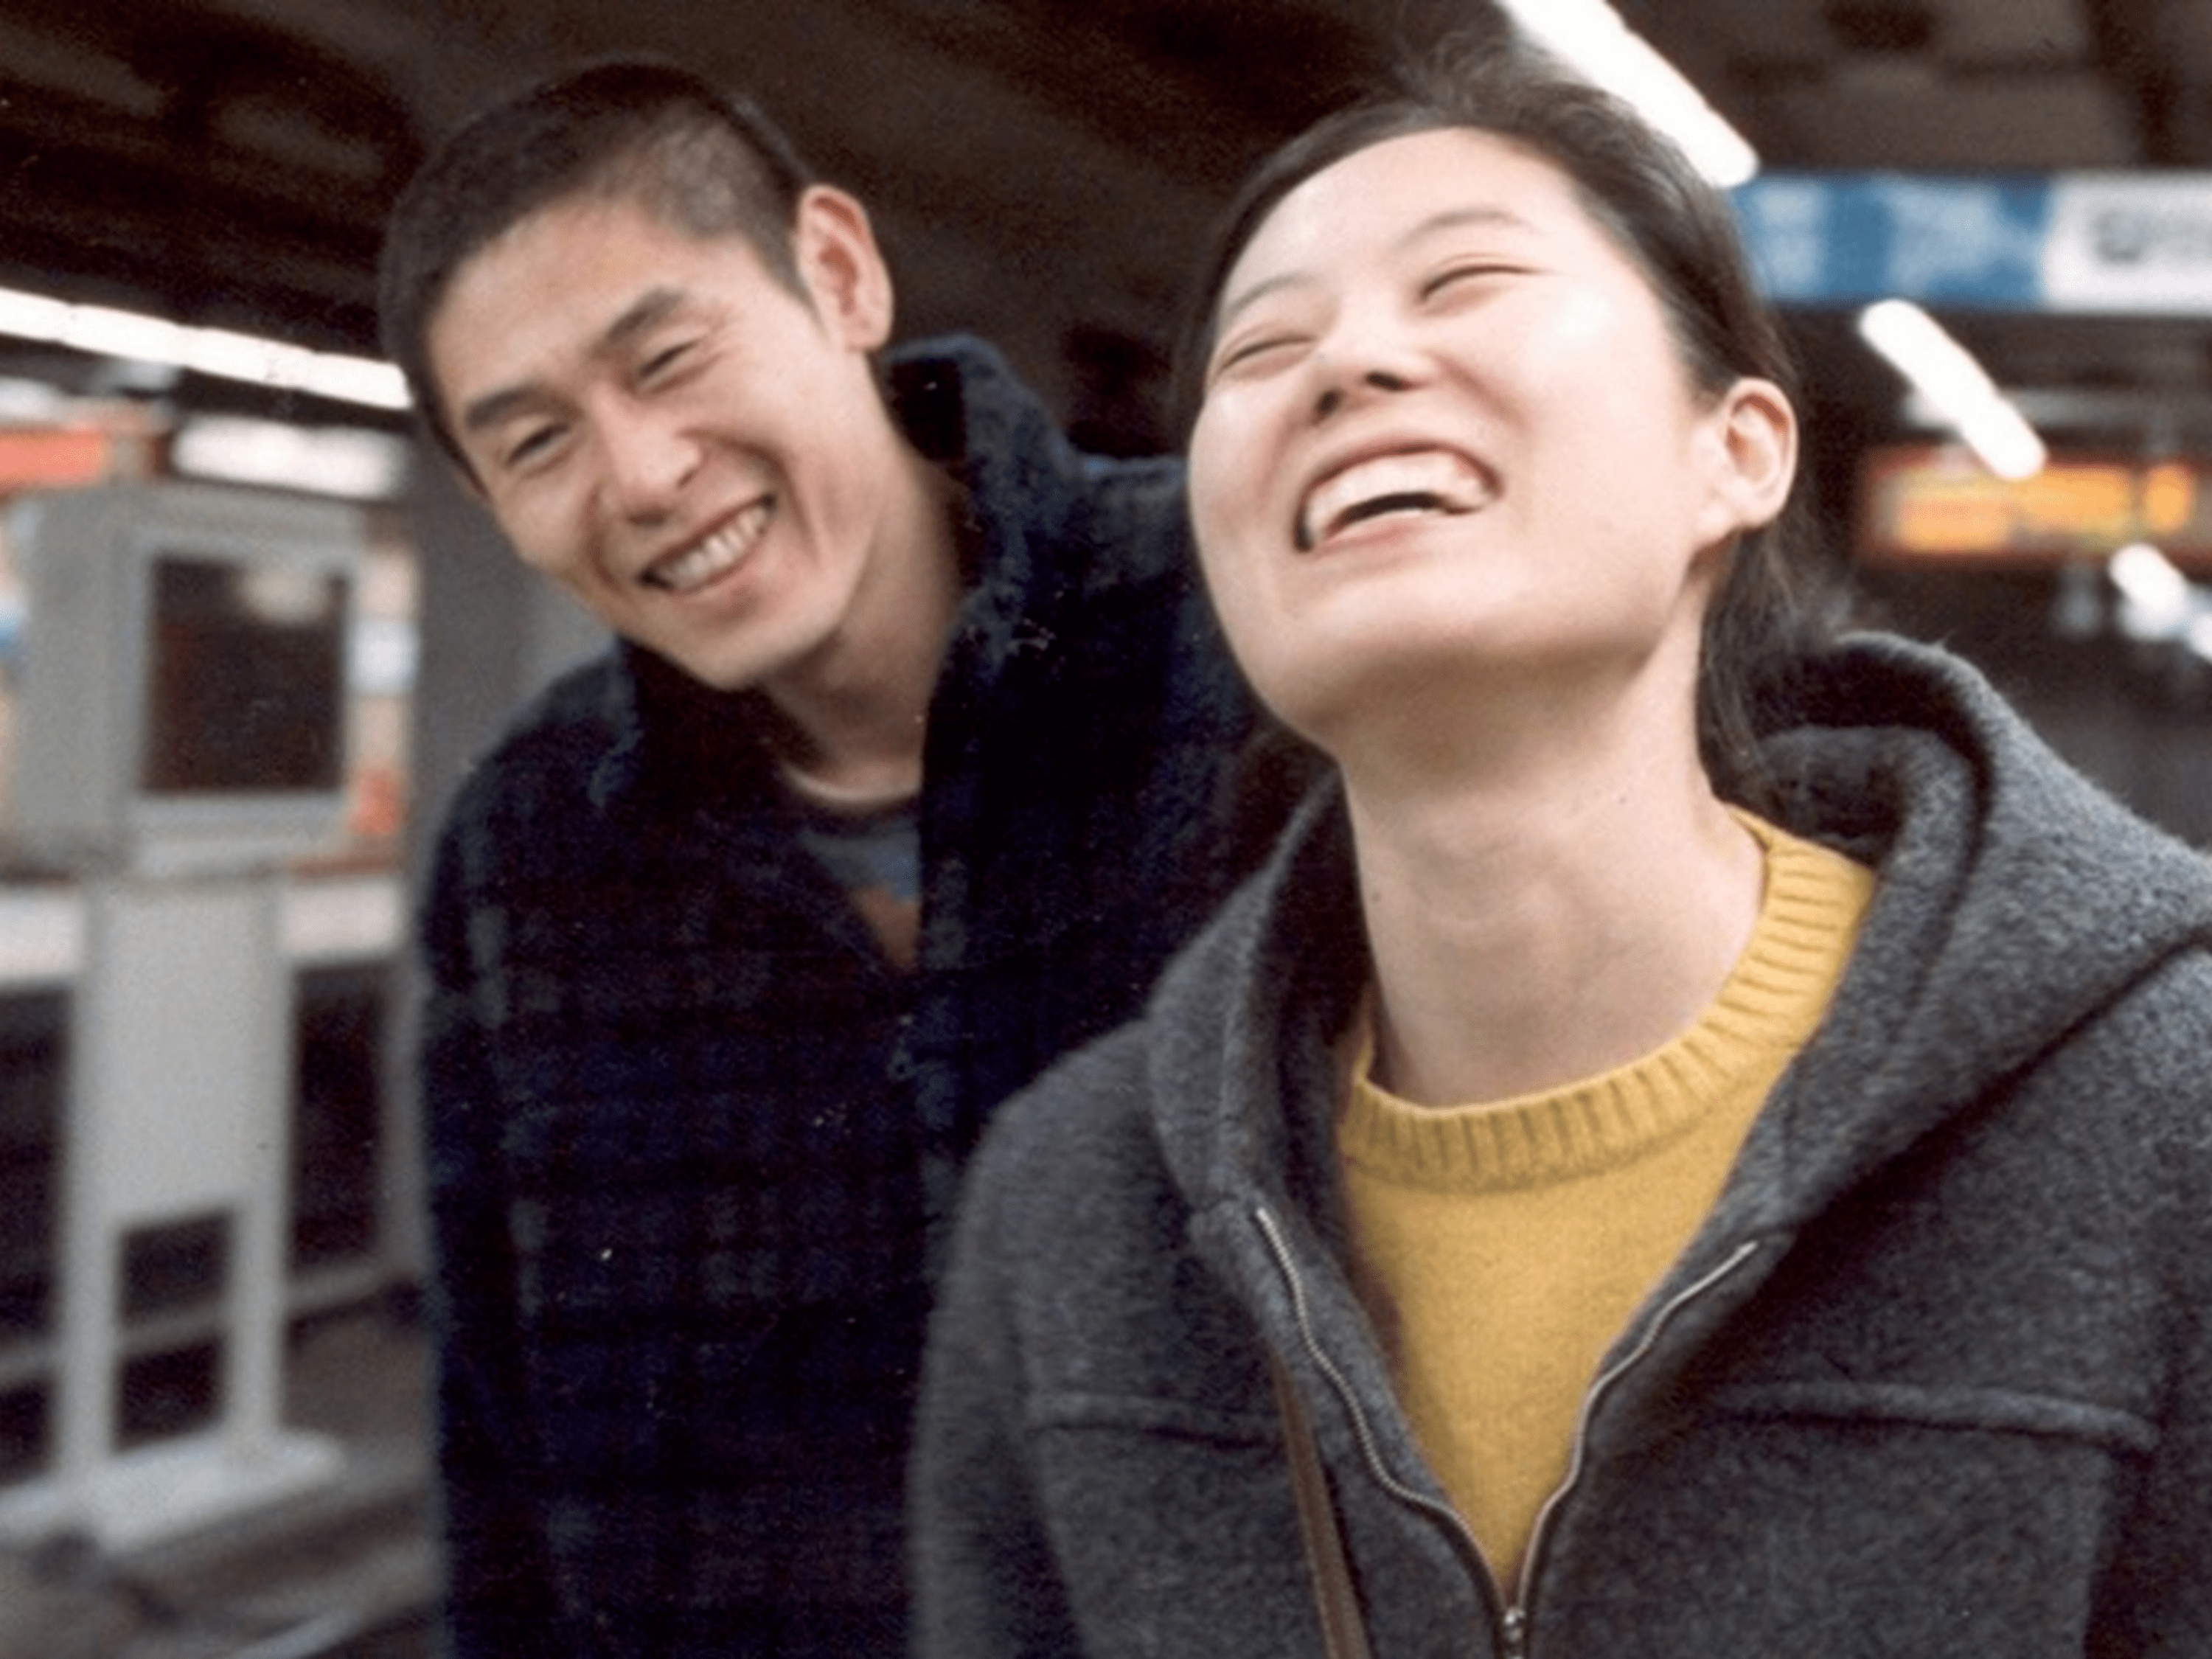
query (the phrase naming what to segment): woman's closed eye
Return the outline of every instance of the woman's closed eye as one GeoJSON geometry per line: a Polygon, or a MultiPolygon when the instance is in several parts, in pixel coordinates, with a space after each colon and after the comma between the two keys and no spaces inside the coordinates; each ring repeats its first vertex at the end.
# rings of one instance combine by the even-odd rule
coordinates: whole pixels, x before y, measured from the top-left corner
{"type": "Polygon", "coordinates": [[[1261,330],[1245,334],[1228,342],[1215,354],[1210,379],[1216,380],[1240,373],[1254,373],[1287,361],[1305,344],[1305,335],[1288,331],[1261,330]]]}
{"type": "Polygon", "coordinates": [[[1418,290],[1424,301],[1458,296],[1521,273],[1523,268],[1493,258],[1456,261],[1434,270],[1424,277],[1418,290]]]}

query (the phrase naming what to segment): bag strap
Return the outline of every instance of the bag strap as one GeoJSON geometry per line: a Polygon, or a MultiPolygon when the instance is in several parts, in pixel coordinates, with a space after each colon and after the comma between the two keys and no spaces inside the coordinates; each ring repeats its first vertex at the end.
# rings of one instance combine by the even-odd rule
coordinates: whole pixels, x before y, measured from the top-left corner
{"type": "Polygon", "coordinates": [[[1310,1566],[1328,1659],[1372,1659],[1328,1482],[1318,1453],[1310,1421],[1279,1359],[1269,1354],[1271,1380],[1285,1437],[1304,1545],[1310,1566]]]}

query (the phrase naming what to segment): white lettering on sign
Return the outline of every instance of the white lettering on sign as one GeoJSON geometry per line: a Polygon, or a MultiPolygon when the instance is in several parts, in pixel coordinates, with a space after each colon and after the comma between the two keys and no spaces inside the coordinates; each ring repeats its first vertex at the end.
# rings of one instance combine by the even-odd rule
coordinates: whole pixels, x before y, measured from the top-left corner
{"type": "Polygon", "coordinates": [[[2044,283],[2046,301],[2052,308],[2144,313],[2212,314],[2212,174],[2179,177],[2078,173],[2062,175],[2054,181],[2051,234],[2045,252],[2044,283]]]}

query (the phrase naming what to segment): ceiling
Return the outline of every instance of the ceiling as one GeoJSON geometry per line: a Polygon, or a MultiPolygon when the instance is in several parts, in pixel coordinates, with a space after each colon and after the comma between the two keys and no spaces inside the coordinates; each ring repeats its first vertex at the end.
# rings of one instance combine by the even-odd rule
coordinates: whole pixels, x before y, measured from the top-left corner
{"type": "MultiPolygon", "coordinates": [[[[752,89],[823,168],[870,201],[899,276],[905,331],[970,326],[997,338],[1066,415],[1107,444],[1158,438],[1163,353],[1192,257],[1224,194],[1255,158],[1401,53],[1455,27],[1496,26],[1484,0],[703,0],[657,5],[595,0],[11,0],[0,19],[0,281],[356,351],[373,348],[372,271],[382,212],[426,145],[485,98],[568,61],[623,51],[668,55],[752,89]]],[[[1621,12],[1697,82],[1774,169],[2212,169],[2212,0],[1617,0],[1621,12]]],[[[2211,447],[2212,320],[1966,317],[1954,325],[1998,374],[2080,422],[2136,433],[2153,418],[2211,447]]],[[[1843,452],[1889,428],[1898,388],[1832,316],[1795,319],[1819,392],[1815,425],[1843,452]]],[[[114,369],[0,344],[0,371],[128,384],[114,369]]],[[[186,382],[157,389],[173,401],[224,396],[186,382]]]]}

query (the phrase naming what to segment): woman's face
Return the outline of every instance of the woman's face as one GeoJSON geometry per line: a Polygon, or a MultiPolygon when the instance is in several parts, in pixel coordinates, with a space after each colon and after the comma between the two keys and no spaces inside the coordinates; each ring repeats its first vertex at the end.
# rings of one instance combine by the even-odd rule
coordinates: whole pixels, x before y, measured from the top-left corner
{"type": "Polygon", "coordinates": [[[1525,690],[1557,707],[1557,693],[1615,684],[1668,647],[1693,664],[1701,614],[1719,556],[1739,532],[1778,512],[1794,455],[1794,425],[1782,393],[1747,380],[1713,397],[1690,384],[1660,302],[1637,263],[1589,216],[1567,175],[1526,149],[1471,129],[1446,129],[1383,141],[1314,175],[1282,199],[1246,245],[1224,283],[1190,456],[1193,514],[1208,582],[1237,655],[1261,694],[1288,722],[1321,742],[1364,709],[1476,677],[1493,696],[1525,690]]]}

